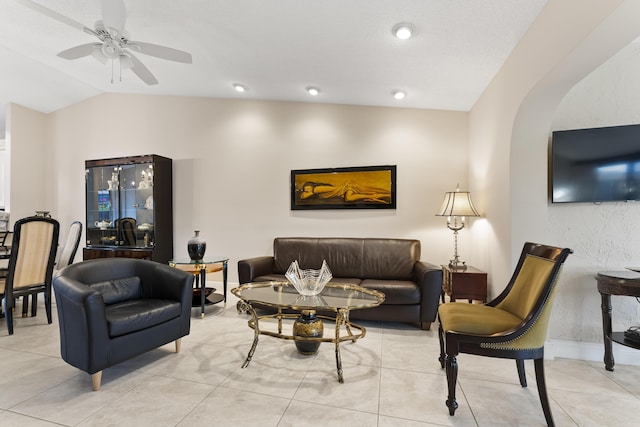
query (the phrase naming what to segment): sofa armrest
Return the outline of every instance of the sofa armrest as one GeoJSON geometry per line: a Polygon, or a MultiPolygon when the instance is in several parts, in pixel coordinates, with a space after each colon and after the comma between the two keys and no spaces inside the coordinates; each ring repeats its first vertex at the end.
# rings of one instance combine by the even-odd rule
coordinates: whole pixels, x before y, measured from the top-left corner
{"type": "Polygon", "coordinates": [[[274,256],[262,256],[238,261],[238,271],[239,283],[242,284],[252,282],[256,277],[273,273],[274,263],[274,256]]]}
{"type": "Polygon", "coordinates": [[[442,268],[434,264],[423,262],[417,262],[414,267],[414,277],[416,282],[421,289],[421,322],[435,322],[439,303],[442,290],[442,268]]]}
{"type": "Polygon", "coordinates": [[[55,294],[60,327],[60,342],[62,358],[70,364],[91,374],[95,373],[108,364],[108,346],[109,338],[103,298],[101,294],[82,283],[70,278],[62,276],[56,276],[53,281],[53,286],[55,294]]]}

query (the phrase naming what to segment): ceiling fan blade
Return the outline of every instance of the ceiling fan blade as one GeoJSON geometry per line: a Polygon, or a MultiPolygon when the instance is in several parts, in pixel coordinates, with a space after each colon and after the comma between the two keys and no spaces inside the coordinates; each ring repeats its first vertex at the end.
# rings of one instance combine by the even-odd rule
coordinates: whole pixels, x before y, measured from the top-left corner
{"type": "Polygon", "coordinates": [[[192,57],[189,53],[179,50],[163,46],[150,43],[135,41],[128,41],[126,45],[140,53],[151,56],[157,57],[163,59],[184,63],[192,63],[192,57]]]}
{"type": "Polygon", "coordinates": [[[134,66],[131,69],[140,79],[148,85],[154,85],[158,83],[157,79],[155,77],[144,64],[137,59],[133,54],[129,53],[128,54],[134,66]]]}
{"type": "Polygon", "coordinates": [[[93,30],[76,21],[61,14],[38,4],[30,0],[13,0],[22,5],[52,18],[68,25],[86,32],[93,35],[96,35],[93,30]]]}
{"type": "Polygon", "coordinates": [[[63,51],[56,55],[62,58],[72,60],[77,59],[91,55],[96,48],[101,45],[97,43],[89,43],[70,48],[63,51]]]}
{"type": "Polygon", "coordinates": [[[130,69],[135,65],[128,54],[122,53],[119,57],[120,65],[122,69],[130,69]]]}
{"type": "Polygon", "coordinates": [[[107,29],[112,29],[116,31],[118,35],[122,35],[124,29],[126,18],[126,12],[125,5],[123,0],[102,0],[102,22],[107,29]]]}

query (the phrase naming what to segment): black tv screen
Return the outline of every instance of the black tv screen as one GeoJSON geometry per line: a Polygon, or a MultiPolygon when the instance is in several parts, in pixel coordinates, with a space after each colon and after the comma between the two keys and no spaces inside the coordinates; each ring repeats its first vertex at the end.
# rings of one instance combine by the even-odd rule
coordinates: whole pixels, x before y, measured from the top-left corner
{"type": "Polygon", "coordinates": [[[552,186],[552,203],[570,202],[595,202],[640,200],[640,125],[622,126],[556,131],[552,133],[552,172],[551,176],[552,186]]]}

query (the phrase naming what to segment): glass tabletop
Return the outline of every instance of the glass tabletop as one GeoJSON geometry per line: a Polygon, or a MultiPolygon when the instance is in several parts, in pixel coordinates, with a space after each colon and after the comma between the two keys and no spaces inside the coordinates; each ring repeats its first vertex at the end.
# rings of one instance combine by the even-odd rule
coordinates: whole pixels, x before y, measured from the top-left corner
{"type": "Polygon", "coordinates": [[[210,255],[212,256],[205,256],[202,260],[196,261],[192,260],[189,258],[183,258],[173,259],[169,261],[169,265],[196,265],[211,264],[224,263],[228,262],[229,258],[225,256],[210,255]]]}
{"type": "Polygon", "coordinates": [[[328,283],[321,293],[315,296],[304,296],[299,294],[289,282],[256,282],[244,284],[231,290],[234,295],[243,300],[250,303],[254,302],[280,308],[290,308],[298,310],[313,309],[322,309],[329,310],[366,308],[378,306],[384,301],[385,295],[381,292],[350,284],[328,283]]]}

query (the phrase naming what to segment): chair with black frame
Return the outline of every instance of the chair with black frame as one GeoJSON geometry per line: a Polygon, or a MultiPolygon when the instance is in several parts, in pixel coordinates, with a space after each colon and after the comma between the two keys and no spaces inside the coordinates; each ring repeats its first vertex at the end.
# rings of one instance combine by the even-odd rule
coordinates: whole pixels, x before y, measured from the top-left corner
{"type": "Polygon", "coordinates": [[[68,265],[72,264],[73,262],[78,248],[82,233],[82,223],[79,221],[73,221],[70,226],[67,236],[65,244],[59,252],[58,250],[57,259],[55,265],[55,270],[60,270],[68,265]]]}
{"type": "Polygon", "coordinates": [[[121,218],[116,221],[116,226],[120,242],[122,246],[136,246],[136,219],[128,217],[121,218]]]}
{"type": "MultiPolygon", "coordinates": [[[[13,311],[17,298],[34,296],[41,292],[45,294],[45,306],[48,324],[52,324],[51,301],[51,287],[52,275],[58,241],[59,229],[59,223],[54,219],[35,216],[20,219],[15,223],[12,242],[12,247],[6,279],[0,280],[0,292],[4,294],[2,300],[2,305],[9,334],[13,334],[13,311]]],[[[35,303],[32,307],[32,315],[35,316],[35,303]]],[[[26,315],[25,309],[22,315],[26,315]]]]}
{"type": "Polygon", "coordinates": [[[456,358],[459,353],[464,353],[491,357],[515,359],[521,387],[527,387],[524,360],[533,359],[539,395],[546,421],[549,426],[554,425],[546,390],[544,371],[544,344],[556,285],[561,267],[572,250],[526,242],[513,275],[506,287],[498,297],[485,304],[471,304],[455,302],[445,303],[439,307],[440,364],[446,371],[448,386],[448,396],[446,404],[452,416],[458,407],[455,395],[458,367],[456,358]]]}

